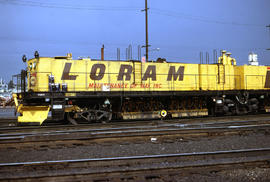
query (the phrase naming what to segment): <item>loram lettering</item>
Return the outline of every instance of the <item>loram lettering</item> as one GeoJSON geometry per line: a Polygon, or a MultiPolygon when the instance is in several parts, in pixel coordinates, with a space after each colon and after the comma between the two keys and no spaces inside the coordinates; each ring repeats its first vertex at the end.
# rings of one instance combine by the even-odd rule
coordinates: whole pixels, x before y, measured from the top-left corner
{"type": "MultiPolygon", "coordinates": [[[[178,69],[174,66],[170,66],[168,70],[167,77],[167,81],[173,81],[171,80],[178,81],[183,81],[184,77],[184,66],[179,66],[178,69]]],[[[94,64],[91,69],[90,74],[90,79],[95,81],[102,80],[105,74],[106,68],[107,67],[103,64],[94,64]]],[[[130,81],[133,68],[131,65],[125,64],[121,64],[120,67],[117,78],[118,81],[130,81]]],[[[152,81],[156,81],[157,77],[156,66],[154,65],[149,65],[144,73],[142,77],[142,81],[147,81],[145,80],[151,79],[152,81]]],[[[64,69],[62,75],[62,80],[76,80],[78,76],[79,75],[71,75],[70,72],[72,64],[73,63],[65,63],[64,69]]]]}

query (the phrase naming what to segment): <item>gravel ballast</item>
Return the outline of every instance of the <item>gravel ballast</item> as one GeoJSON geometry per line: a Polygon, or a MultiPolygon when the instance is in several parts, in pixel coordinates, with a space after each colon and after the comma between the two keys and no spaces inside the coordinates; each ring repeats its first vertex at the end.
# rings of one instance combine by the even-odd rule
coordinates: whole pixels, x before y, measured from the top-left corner
{"type": "Polygon", "coordinates": [[[183,153],[202,152],[232,150],[242,149],[263,148],[270,147],[270,135],[260,133],[254,134],[238,136],[240,135],[226,136],[217,136],[209,138],[208,137],[189,139],[178,139],[177,141],[163,142],[159,142],[158,136],[155,141],[149,137],[149,141],[141,143],[125,143],[121,144],[111,143],[106,143],[77,146],[68,147],[62,146],[57,146],[38,149],[32,148],[25,148],[20,150],[14,149],[0,149],[0,163],[21,162],[44,161],[61,160],[78,159],[111,157],[128,156],[154,155],[157,154],[183,153]]]}

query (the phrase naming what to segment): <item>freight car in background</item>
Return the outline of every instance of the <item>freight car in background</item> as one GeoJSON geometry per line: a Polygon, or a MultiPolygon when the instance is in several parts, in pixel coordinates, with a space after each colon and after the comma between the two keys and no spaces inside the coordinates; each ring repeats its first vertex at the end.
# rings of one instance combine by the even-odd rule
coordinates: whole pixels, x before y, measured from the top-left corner
{"type": "Polygon", "coordinates": [[[17,106],[17,112],[22,113],[18,118],[18,123],[25,123],[34,122],[40,124],[47,119],[50,110],[52,119],[60,121],[66,119],[75,124],[78,122],[107,122],[113,119],[143,119],[171,117],[171,118],[192,116],[245,114],[251,112],[270,111],[269,93],[270,85],[270,66],[245,65],[237,66],[236,61],[230,54],[223,51],[221,56],[218,59],[218,63],[212,64],[194,64],[167,62],[163,58],[156,61],[147,62],[133,61],[115,61],[93,60],[89,58],[84,58],[73,61],[71,53],[61,57],[42,57],[36,52],[34,58],[27,61],[25,55],[22,60],[27,63],[27,70],[21,71],[23,89],[22,92],[14,95],[17,106]]]}

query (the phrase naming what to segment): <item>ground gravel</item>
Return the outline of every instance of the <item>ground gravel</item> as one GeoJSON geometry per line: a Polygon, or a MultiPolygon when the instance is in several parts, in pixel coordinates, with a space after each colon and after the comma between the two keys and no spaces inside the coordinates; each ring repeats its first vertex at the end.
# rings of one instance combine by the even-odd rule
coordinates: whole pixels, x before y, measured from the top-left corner
{"type": "Polygon", "coordinates": [[[59,147],[38,149],[26,148],[22,150],[12,149],[0,149],[0,163],[17,162],[46,161],[61,160],[76,159],[99,158],[107,157],[130,156],[153,155],[159,154],[180,153],[202,152],[243,149],[262,148],[270,147],[270,135],[266,135],[262,133],[253,134],[241,136],[237,135],[231,136],[217,136],[209,138],[179,139],[168,142],[159,142],[159,138],[156,138],[156,141],[149,139],[149,141],[141,143],[128,143],[118,144],[114,143],[94,144],[79,146],[67,147],[63,146],[59,147]]]}
{"type": "Polygon", "coordinates": [[[225,171],[215,172],[204,172],[206,173],[197,172],[184,175],[182,174],[177,174],[169,175],[163,178],[162,182],[168,181],[181,182],[233,182],[269,182],[270,180],[270,170],[268,167],[267,169],[263,168],[259,168],[255,167],[257,168],[240,169],[224,170],[225,171]]]}

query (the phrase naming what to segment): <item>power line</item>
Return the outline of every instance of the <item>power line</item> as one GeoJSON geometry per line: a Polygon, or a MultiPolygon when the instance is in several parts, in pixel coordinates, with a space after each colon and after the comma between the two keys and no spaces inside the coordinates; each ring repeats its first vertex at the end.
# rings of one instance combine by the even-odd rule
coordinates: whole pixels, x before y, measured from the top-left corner
{"type": "Polygon", "coordinates": [[[137,11],[141,8],[137,7],[113,7],[97,6],[93,6],[89,7],[85,6],[64,5],[53,3],[47,3],[30,1],[20,0],[21,1],[15,0],[0,0],[0,3],[5,4],[17,5],[21,6],[40,7],[45,8],[60,9],[64,9],[79,10],[98,11],[137,11]]]}
{"type": "Polygon", "coordinates": [[[266,25],[258,24],[240,23],[238,22],[222,21],[218,20],[210,19],[207,17],[195,16],[181,13],[177,12],[164,10],[155,8],[151,8],[153,13],[156,14],[177,18],[187,19],[197,21],[208,23],[220,24],[227,25],[241,26],[258,27],[263,27],[266,25]]]}
{"type": "MultiPolygon", "coordinates": [[[[62,4],[52,3],[48,3],[25,0],[0,0],[0,3],[16,5],[22,6],[39,7],[45,8],[60,9],[80,10],[95,11],[137,11],[139,12],[140,7],[115,7],[95,6],[88,7],[86,6],[78,6],[62,4]]],[[[223,21],[219,20],[211,19],[208,17],[196,16],[182,13],[178,12],[165,10],[156,8],[151,8],[151,12],[155,14],[159,14],[159,15],[185,19],[207,23],[217,24],[228,25],[240,26],[251,27],[263,27],[266,25],[258,24],[243,23],[231,21],[223,21]]]]}

